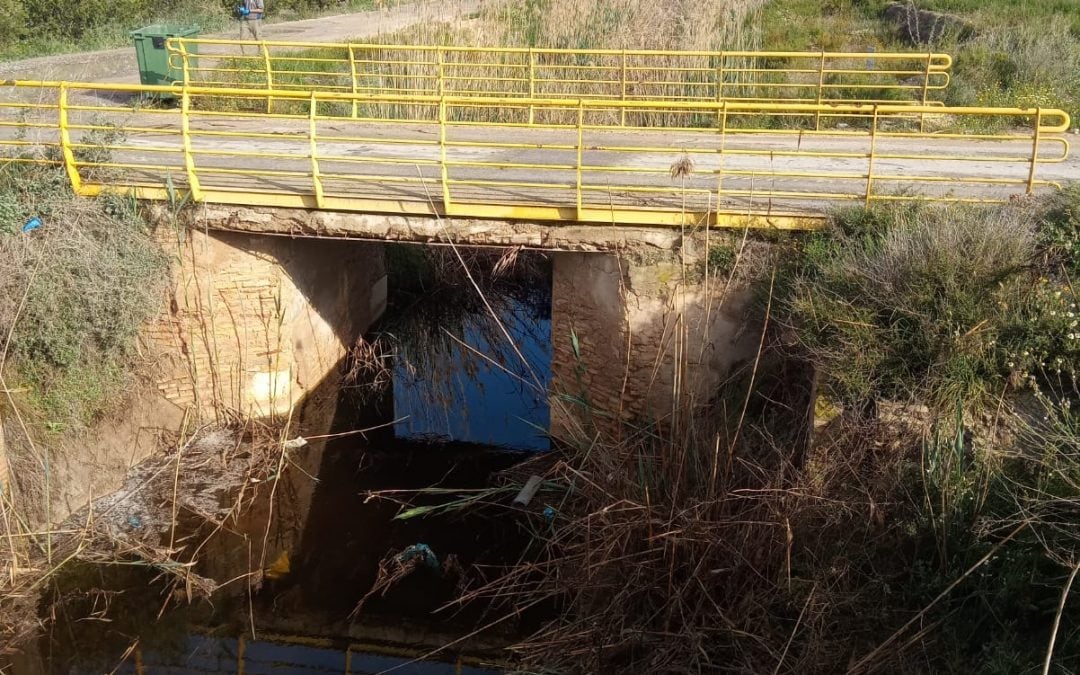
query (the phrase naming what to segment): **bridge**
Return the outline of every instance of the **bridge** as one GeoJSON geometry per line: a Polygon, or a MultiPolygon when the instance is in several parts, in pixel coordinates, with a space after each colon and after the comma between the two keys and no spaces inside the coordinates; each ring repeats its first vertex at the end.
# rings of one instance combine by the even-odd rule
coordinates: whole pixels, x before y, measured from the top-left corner
{"type": "Polygon", "coordinates": [[[949,83],[948,55],[752,52],[659,52],[467,48],[225,41],[173,39],[166,45],[178,80],[170,86],[8,80],[0,105],[0,152],[9,162],[63,165],[76,193],[90,196],[109,191],[129,192],[142,199],[373,214],[644,227],[702,226],[812,228],[836,205],[923,200],[978,203],[1001,202],[1080,179],[1080,164],[1069,156],[1069,116],[1059,109],[949,107],[939,101],[949,83]]]}
{"type": "Polygon", "coordinates": [[[998,203],[1080,180],[1080,163],[1069,154],[1069,115],[1058,109],[946,107],[951,60],[945,55],[741,52],[659,52],[505,49],[172,40],[167,45],[176,81],[166,85],[0,80],[0,166],[48,166],[65,172],[76,194],[130,193],[199,227],[157,229],[175,252],[168,309],[145,330],[147,349],[161,369],[141,410],[193,410],[200,414],[291,415],[294,411],[320,435],[320,398],[335,396],[340,359],[387,307],[386,240],[520,246],[551,250],[552,431],[574,429],[575,417],[558,394],[587,392],[590,404],[613,420],[630,415],[662,419],[685,397],[703,401],[757,353],[761,326],[746,322],[746,282],[709,277],[710,227],[815,228],[836,205],[895,203],[924,199],[944,203],[998,203]],[[347,244],[321,237],[375,240],[347,244]],[[248,236],[235,231],[307,238],[248,236]]]}

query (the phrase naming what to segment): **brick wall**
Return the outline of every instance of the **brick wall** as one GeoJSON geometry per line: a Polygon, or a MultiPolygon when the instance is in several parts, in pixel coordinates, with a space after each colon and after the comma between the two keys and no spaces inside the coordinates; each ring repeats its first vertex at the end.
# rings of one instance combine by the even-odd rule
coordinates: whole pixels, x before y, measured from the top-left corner
{"type": "Polygon", "coordinates": [[[351,340],[381,314],[386,293],[381,244],[203,232],[191,230],[179,241],[164,241],[163,246],[175,246],[180,256],[167,308],[144,332],[149,347],[157,356],[155,382],[162,395],[176,406],[195,410],[205,417],[236,413],[257,418],[284,414],[335,369],[351,340]]]}
{"type": "Polygon", "coordinates": [[[586,407],[571,402],[580,398],[599,414],[590,415],[592,422],[602,427],[616,420],[639,418],[668,420],[687,405],[704,404],[715,396],[724,377],[753,358],[760,336],[760,325],[747,323],[745,311],[750,300],[749,290],[713,281],[708,289],[674,254],[664,252],[645,257],[614,253],[553,253],[552,334],[553,338],[552,433],[571,437],[581,432],[580,424],[586,407]],[[575,355],[572,336],[576,336],[578,347],[575,355]]]}

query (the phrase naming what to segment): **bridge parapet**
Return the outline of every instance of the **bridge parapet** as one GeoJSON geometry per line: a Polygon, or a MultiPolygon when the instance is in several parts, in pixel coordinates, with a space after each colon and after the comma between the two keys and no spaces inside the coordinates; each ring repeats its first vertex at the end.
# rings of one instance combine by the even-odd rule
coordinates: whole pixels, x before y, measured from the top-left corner
{"type": "MultiPolygon", "coordinates": [[[[848,102],[937,105],[950,80],[951,56],[940,53],[880,52],[860,53],[846,52],[629,50],[430,46],[358,43],[320,43],[277,41],[252,42],[195,38],[171,38],[167,44],[173,69],[183,77],[179,84],[264,89],[293,89],[360,94],[383,94],[433,96],[480,96],[506,98],[592,99],[646,102],[796,102],[822,104],[848,102]]],[[[670,126],[663,110],[656,110],[638,118],[654,126],[670,126]]],[[[529,120],[536,119],[537,110],[532,109],[529,120]]]]}
{"type": "Polygon", "coordinates": [[[0,149],[13,161],[64,165],[78,194],[128,190],[140,198],[175,201],[185,196],[213,203],[415,215],[655,226],[747,225],[803,229],[835,204],[895,201],[999,202],[1074,178],[1068,171],[1067,114],[1055,109],[929,107],[916,105],[645,101],[354,94],[341,92],[29,82],[14,82],[15,88],[35,94],[27,101],[11,96],[0,103],[0,149]],[[657,109],[684,121],[662,129],[624,126],[623,120],[657,109]],[[480,123],[460,119],[462,111],[480,111],[497,118],[517,110],[518,121],[480,123]],[[176,107],[145,106],[146,94],[175,95],[176,107]],[[528,110],[564,117],[549,122],[528,122],[528,110]],[[927,124],[946,130],[925,132],[927,124]]]}

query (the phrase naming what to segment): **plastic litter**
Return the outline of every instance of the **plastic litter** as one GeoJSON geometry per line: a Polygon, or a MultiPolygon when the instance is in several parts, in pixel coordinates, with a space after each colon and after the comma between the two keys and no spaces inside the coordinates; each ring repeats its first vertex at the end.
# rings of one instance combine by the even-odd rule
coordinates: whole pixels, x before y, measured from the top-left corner
{"type": "Polygon", "coordinates": [[[424,565],[432,569],[439,569],[439,563],[437,557],[427,544],[420,543],[408,546],[396,556],[397,561],[402,564],[406,564],[419,557],[424,565]]]}
{"type": "Polygon", "coordinates": [[[301,436],[290,440],[286,440],[283,444],[284,449],[288,450],[292,450],[300,448],[305,446],[309,443],[306,439],[301,436]]]}
{"type": "Polygon", "coordinates": [[[543,516],[548,523],[551,523],[555,520],[556,512],[554,508],[550,506],[546,506],[543,511],[543,516]]]}
{"type": "Polygon", "coordinates": [[[23,226],[20,230],[24,233],[28,233],[41,227],[43,223],[39,217],[35,216],[29,219],[23,226]]]}
{"type": "Polygon", "coordinates": [[[531,501],[537,492],[543,480],[540,476],[532,475],[514,499],[512,504],[520,506],[527,506],[531,501]]]}
{"type": "Polygon", "coordinates": [[[135,529],[140,529],[142,526],[142,521],[138,516],[134,514],[130,514],[127,518],[127,524],[131,527],[135,529]]]}

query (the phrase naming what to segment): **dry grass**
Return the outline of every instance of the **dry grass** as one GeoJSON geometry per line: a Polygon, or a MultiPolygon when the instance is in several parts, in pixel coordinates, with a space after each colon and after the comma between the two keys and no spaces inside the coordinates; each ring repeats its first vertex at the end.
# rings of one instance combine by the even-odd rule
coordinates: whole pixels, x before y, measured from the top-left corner
{"type": "Polygon", "coordinates": [[[507,479],[519,486],[532,473],[544,478],[536,509],[522,517],[533,532],[536,554],[493,582],[468,591],[461,601],[488,600],[506,608],[509,618],[536,606],[557,607],[556,618],[516,646],[523,668],[567,673],[836,672],[852,654],[872,650],[877,625],[869,620],[861,627],[845,619],[869,607],[892,571],[881,570],[878,585],[867,584],[860,568],[877,550],[893,544],[900,526],[894,497],[905,464],[919,449],[898,430],[887,425],[848,425],[815,450],[812,472],[801,468],[791,451],[793,438],[780,432],[798,429],[802,401],[777,397],[778,383],[792,393],[791,381],[768,383],[764,376],[761,390],[752,396],[741,441],[734,440],[735,421],[689,419],[682,433],[649,426],[622,428],[623,440],[599,434],[561,457],[543,457],[516,468],[507,479]]]}
{"type": "MultiPolygon", "coordinates": [[[[1076,535],[1080,433],[1075,378],[1044,371],[1034,398],[1024,384],[1015,382],[992,410],[940,409],[935,389],[873,390],[871,406],[855,400],[817,432],[812,452],[803,454],[800,436],[811,401],[791,372],[790,332],[768,331],[757,361],[719,393],[711,412],[683,411],[675,424],[626,424],[614,430],[584,425],[563,439],[562,449],[511,469],[485,507],[495,506],[534,475],[542,477],[541,490],[528,508],[513,511],[533,538],[521,561],[492,581],[476,581],[457,601],[494,603],[494,625],[540,610],[551,620],[516,646],[523,670],[545,672],[736,672],[817,673],[1026,672],[1046,663],[1066,670],[1077,666],[1080,618],[1069,597],[1080,556],[1076,535]]],[[[861,255],[844,267],[875,289],[932,299],[939,308],[995,305],[982,286],[1027,271],[1039,247],[1051,245],[1044,274],[1064,275],[1060,251],[1073,248],[1051,222],[1035,225],[1031,208],[995,210],[889,211],[839,217],[846,232],[832,234],[861,255]]],[[[1066,325],[1038,324],[1038,316],[1062,313],[1033,295],[1009,297],[1023,304],[1012,311],[1053,336],[1066,325]]],[[[876,383],[889,368],[918,376],[921,354],[900,348],[894,358],[866,370],[876,383]]],[[[853,364],[850,356],[817,362],[824,385],[853,364]]],[[[968,314],[932,315],[933,329],[955,338],[947,319],[968,320],[968,314]]],[[[785,326],[770,313],[790,311],[770,294],[763,306],[767,324],[785,326]]],[[[766,276],[779,293],[791,287],[783,264],[766,276]]],[[[806,255],[830,265],[819,238],[811,238],[806,255]]],[[[773,267],[793,254],[789,247],[775,247],[773,267]]],[[[833,349],[853,346],[843,335],[833,338],[833,349]]],[[[812,281],[821,268],[803,270],[812,281]]],[[[799,351],[796,359],[821,355],[799,351]]]]}
{"type": "MultiPolygon", "coordinates": [[[[508,3],[486,3],[475,17],[446,22],[425,21],[403,31],[381,36],[374,41],[382,44],[611,50],[642,49],[694,51],[751,50],[761,47],[752,17],[761,10],[765,0],[743,0],[727,3],[655,2],[643,0],[516,0],[508,3]]],[[[716,56],[682,54],[631,60],[627,89],[622,86],[624,62],[619,54],[546,54],[536,62],[535,96],[575,97],[584,91],[591,97],[618,98],[681,97],[696,100],[715,100],[715,85],[718,69],[750,65],[743,59],[728,57],[722,64],[716,56]]],[[[455,91],[528,96],[528,55],[470,51],[446,55],[452,62],[455,91]]],[[[396,49],[392,52],[365,51],[361,85],[372,90],[439,92],[438,69],[433,53],[396,49]]],[[[290,55],[308,60],[290,61],[284,53],[275,64],[275,86],[310,86],[317,83],[341,85],[350,68],[341,50],[307,50],[290,55]],[[337,63],[312,63],[311,57],[331,59],[337,63]],[[327,74],[309,74],[324,68],[327,74]],[[293,75],[290,70],[307,71],[293,75]]],[[[449,111],[456,121],[523,121],[530,114],[526,108],[505,107],[498,111],[463,106],[449,111]]],[[[391,119],[432,119],[431,106],[387,104],[363,104],[362,115],[391,119]]],[[[687,124],[687,115],[652,111],[633,114],[630,122],[641,126],[687,124]]],[[[242,61],[235,65],[253,70],[231,75],[238,85],[262,85],[266,78],[257,71],[261,63],[242,61]]],[[[535,123],[574,124],[576,111],[533,111],[535,123]]],[[[218,99],[201,102],[214,108],[242,105],[258,110],[260,102],[218,99]]],[[[348,115],[347,106],[327,107],[321,114],[348,115]]],[[[275,111],[302,112],[304,104],[282,104],[275,111]]],[[[221,74],[209,73],[207,77],[229,80],[221,74]]],[[[738,95],[734,89],[727,89],[727,96],[738,95]]]]}
{"type": "Polygon", "coordinates": [[[36,590],[72,553],[60,543],[85,534],[82,525],[66,525],[54,531],[55,465],[60,463],[54,452],[63,434],[79,433],[108,408],[124,399],[136,361],[135,337],[140,325],[158,306],[167,271],[166,259],[131,202],[116,198],[85,200],[73,197],[64,172],[48,166],[9,163],[0,169],[0,414],[4,468],[0,475],[0,591],[10,611],[0,611],[0,615],[13,623],[0,626],[0,652],[34,626],[14,619],[31,619],[36,590]],[[42,220],[41,228],[23,234],[20,227],[33,215],[42,220]]]}

